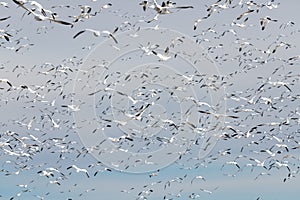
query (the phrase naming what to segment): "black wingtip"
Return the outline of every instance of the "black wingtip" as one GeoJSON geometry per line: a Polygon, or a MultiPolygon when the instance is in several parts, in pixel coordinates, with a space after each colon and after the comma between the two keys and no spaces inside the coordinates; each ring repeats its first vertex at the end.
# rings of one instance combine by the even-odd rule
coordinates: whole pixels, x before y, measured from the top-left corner
{"type": "Polygon", "coordinates": [[[79,32],[73,36],[73,39],[75,39],[81,34],[85,31],[84,30],[79,32]]]}

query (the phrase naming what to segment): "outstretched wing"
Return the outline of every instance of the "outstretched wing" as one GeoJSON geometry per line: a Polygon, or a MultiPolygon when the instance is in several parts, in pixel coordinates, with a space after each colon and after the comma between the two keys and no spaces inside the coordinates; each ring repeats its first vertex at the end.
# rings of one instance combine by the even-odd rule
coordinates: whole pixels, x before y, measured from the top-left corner
{"type": "Polygon", "coordinates": [[[78,36],[85,32],[85,30],[83,30],[79,32],[73,36],[73,39],[77,38],[78,36]]]}

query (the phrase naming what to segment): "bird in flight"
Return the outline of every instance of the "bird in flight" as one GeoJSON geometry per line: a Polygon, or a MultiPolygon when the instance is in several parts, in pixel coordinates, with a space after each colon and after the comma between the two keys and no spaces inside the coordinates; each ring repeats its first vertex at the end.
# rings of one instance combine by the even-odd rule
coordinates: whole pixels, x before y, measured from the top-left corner
{"type": "Polygon", "coordinates": [[[160,61],[166,61],[170,59],[172,57],[168,55],[169,51],[169,47],[167,47],[164,52],[164,54],[161,54],[155,51],[152,51],[152,53],[158,57],[160,61]]]}
{"type": "Polygon", "coordinates": [[[271,19],[268,15],[267,17],[261,18],[260,19],[261,29],[264,30],[265,30],[266,26],[269,22],[275,22],[279,21],[275,19],[271,19]]]}
{"type": "Polygon", "coordinates": [[[66,169],[68,170],[72,168],[74,168],[77,173],[83,172],[83,174],[84,172],[89,179],[90,176],[87,170],[82,168],[77,167],[76,165],[71,165],[73,166],[70,166],[66,169]]]}
{"type": "Polygon", "coordinates": [[[91,29],[85,29],[81,31],[80,31],[76,34],[73,36],[73,39],[77,38],[77,37],[85,32],[92,32],[95,37],[98,37],[102,35],[103,34],[105,34],[112,38],[117,45],[118,43],[118,42],[114,36],[113,34],[117,32],[118,28],[117,28],[112,32],[106,30],[102,31],[91,29]]]}
{"type": "Polygon", "coordinates": [[[28,8],[24,5],[26,2],[18,0],[13,0],[13,2],[17,4],[17,5],[25,10],[34,16],[34,19],[38,21],[47,21],[58,23],[64,25],[70,25],[72,28],[74,24],[66,21],[55,19],[52,15],[51,17],[45,16],[46,14],[45,10],[41,7],[41,5],[36,2],[32,3],[38,8],[36,9],[41,11],[41,14],[39,14],[28,8]]]}
{"type": "MultiPolygon", "coordinates": [[[[155,20],[158,20],[158,16],[162,14],[168,14],[172,13],[172,10],[176,10],[187,9],[194,8],[194,7],[189,5],[185,6],[176,6],[175,3],[174,3],[170,1],[163,2],[161,3],[163,4],[159,5],[156,0],[153,0],[153,4],[149,5],[148,7],[156,11],[157,13],[153,19],[146,22],[149,23],[155,20]]],[[[142,5],[144,11],[146,11],[147,5],[150,3],[147,1],[143,1],[138,5],[142,5]]]]}

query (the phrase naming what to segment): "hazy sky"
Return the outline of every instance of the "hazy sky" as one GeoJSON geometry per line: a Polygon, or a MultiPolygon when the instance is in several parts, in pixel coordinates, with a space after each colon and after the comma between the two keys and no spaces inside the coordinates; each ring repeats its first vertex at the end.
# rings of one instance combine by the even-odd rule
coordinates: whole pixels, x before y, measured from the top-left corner
{"type": "MultiPolygon", "coordinates": [[[[17,199],[69,199],[137,199],[143,195],[148,199],[189,199],[193,196],[202,199],[296,199],[300,194],[297,190],[299,182],[299,149],[269,157],[259,151],[271,148],[276,142],[275,138],[284,138],[284,143],[292,147],[299,146],[299,121],[291,120],[295,113],[299,112],[299,60],[295,59],[295,65],[290,65],[284,61],[299,54],[299,0],[278,1],[278,8],[270,9],[264,7],[247,15],[246,27],[241,28],[231,23],[242,23],[235,18],[247,10],[246,5],[217,11],[208,18],[199,23],[197,29],[193,30],[194,21],[206,16],[208,7],[215,1],[176,1],[177,5],[192,5],[194,9],[178,10],[174,9],[172,13],[160,16],[151,23],[143,22],[150,20],[157,14],[151,7],[144,12],[138,1],[40,1],[44,8],[57,12],[61,20],[73,22],[72,16],[79,15],[81,5],[89,5],[95,12],[109,2],[112,6],[91,17],[78,22],[71,27],[47,21],[37,21],[12,1],[5,0],[8,4],[8,8],[0,4],[0,19],[9,16],[8,20],[0,21],[0,36],[5,32],[11,35],[9,42],[0,37],[0,79],[8,79],[15,88],[10,90],[8,84],[0,82],[1,91],[0,116],[1,127],[0,148],[0,199],[8,199],[14,196],[17,199]],[[106,136],[117,137],[118,126],[109,129],[104,118],[111,117],[122,121],[122,111],[109,115],[102,111],[110,105],[114,105],[107,112],[117,108],[129,108],[132,103],[126,98],[125,104],[120,103],[124,96],[102,90],[107,87],[113,86],[132,95],[137,95],[140,81],[137,77],[142,72],[158,78],[148,88],[160,87],[162,95],[151,111],[159,113],[153,121],[133,124],[139,126],[146,126],[158,119],[171,119],[179,123],[188,104],[179,108],[176,99],[168,98],[169,90],[178,92],[178,99],[193,95],[200,101],[216,106],[220,104],[219,112],[226,108],[227,115],[239,116],[239,119],[225,118],[225,124],[219,123],[223,118],[208,118],[191,115],[189,119],[197,121],[201,134],[195,136],[200,140],[200,145],[192,145],[189,152],[180,160],[160,170],[156,176],[148,177],[153,172],[139,173],[131,173],[105,170],[107,166],[99,164],[97,159],[84,151],[84,145],[100,143],[98,134],[94,137],[90,134],[94,127],[105,127],[106,136]],[[215,131],[202,131],[215,123],[221,126],[232,126],[239,133],[245,133],[259,124],[275,122],[281,122],[290,118],[290,126],[262,126],[249,138],[221,140],[216,143],[211,141],[213,149],[205,158],[198,160],[199,149],[206,139],[205,135],[232,133],[227,129],[215,131]],[[217,75],[224,78],[224,86],[214,91],[199,87],[204,83],[195,84],[191,91],[181,93],[174,89],[177,85],[183,86],[182,75],[192,75],[194,71],[200,74],[217,75]],[[179,45],[175,48],[170,47],[170,55],[178,54],[178,58],[163,62],[153,55],[147,56],[139,49],[140,45],[145,46],[149,43],[161,45],[155,51],[162,54],[172,38],[166,37],[173,31],[193,42],[191,46],[179,45]],[[248,158],[278,162],[284,160],[289,161],[293,177],[284,182],[289,172],[286,167],[270,169],[243,167],[249,163],[249,159],[238,159],[240,170],[234,165],[223,164],[234,159],[241,154],[248,158]],[[27,137],[30,144],[36,144],[44,149],[40,151],[31,150],[31,159],[9,155],[7,151],[20,151],[28,146],[12,141],[9,131],[18,133],[17,138],[27,137]],[[111,32],[119,27],[114,35],[118,41],[118,45],[104,33],[99,37],[94,37],[91,32],[86,32],[73,39],[75,34],[86,28],[111,32]],[[287,83],[291,91],[284,87],[272,87],[269,82],[265,87],[271,87],[260,93],[255,91],[268,80],[273,82],[282,81],[287,83]],[[37,173],[50,167],[58,168],[65,176],[60,177],[58,172],[48,178],[41,176],[37,173]],[[172,30],[166,33],[142,35],[142,29],[157,26],[163,30],[172,30]],[[235,113],[233,108],[260,110],[264,115],[247,116],[248,112],[235,113]],[[67,167],[74,165],[88,169],[90,178],[67,167]],[[277,21],[266,24],[265,31],[261,30],[260,19],[267,16],[277,21]],[[204,55],[197,64],[191,62],[196,56],[188,56],[187,51],[204,55]],[[66,106],[81,104],[81,111],[75,112],[66,106]],[[233,94],[237,95],[236,100],[218,101],[233,94]],[[271,99],[277,109],[273,109],[262,97],[271,99]],[[252,98],[258,101],[259,105],[246,103],[252,98]],[[88,94],[98,89],[102,89],[95,97],[88,94]],[[199,179],[192,181],[194,177],[200,175],[205,177],[206,181],[199,179]],[[146,64],[159,67],[151,72],[146,64]],[[34,91],[22,90],[21,85],[26,85],[34,91]],[[126,82],[127,75],[131,75],[131,82],[126,82]],[[267,54],[269,48],[271,52],[276,47],[276,52],[267,54]],[[110,99],[109,94],[114,94],[116,99],[110,99]],[[4,145],[5,142],[12,142],[10,147],[4,145]],[[135,33],[141,36],[133,37],[129,35],[135,33]],[[222,153],[230,148],[230,154],[222,153]],[[269,174],[257,177],[261,172],[269,174]],[[57,180],[61,185],[50,183],[57,180]],[[251,141],[262,142],[257,145],[251,141]],[[93,120],[98,117],[96,125],[93,120]],[[34,136],[40,140],[32,140],[34,136]],[[210,190],[211,194],[202,190],[210,190]],[[22,45],[26,46],[16,51],[22,45]],[[86,141],[83,137],[91,138],[86,141]],[[55,123],[60,124],[57,129],[55,123]],[[112,62],[106,66],[107,61],[112,62]],[[246,150],[241,152],[242,147],[246,150]]],[[[169,127],[159,134],[170,137],[175,128],[169,127]]],[[[155,130],[152,126],[142,134],[153,134],[155,130]]],[[[154,151],[163,147],[154,145],[146,151],[154,151]]],[[[140,139],[136,146],[146,145],[140,139]]],[[[162,153],[160,159],[168,160],[162,153]]],[[[207,79],[205,83],[210,83],[211,79],[207,79]]],[[[233,1],[233,5],[240,1],[233,1]]]]}

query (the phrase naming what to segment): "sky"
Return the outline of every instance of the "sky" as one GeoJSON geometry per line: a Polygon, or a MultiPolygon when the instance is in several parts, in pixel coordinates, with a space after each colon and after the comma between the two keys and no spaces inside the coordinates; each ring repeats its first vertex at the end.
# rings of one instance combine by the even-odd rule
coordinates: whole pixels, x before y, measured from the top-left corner
{"type": "MultiPolygon", "coordinates": [[[[297,190],[299,180],[299,118],[299,45],[299,2],[295,0],[274,1],[272,9],[265,6],[237,20],[238,15],[247,11],[246,1],[232,1],[230,8],[222,9],[226,1],[220,1],[211,16],[202,20],[194,31],[194,21],[207,16],[208,8],[216,1],[176,0],[176,6],[191,5],[189,9],[171,9],[172,13],[159,15],[157,20],[151,21],[157,13],[149,6],[144,12],[139,1],[38,1],[44,8],[58,13],[57,19],[75,23],[72,27],[49,21],[37,21],[12,1],[2,0],[8,3],[7,8],[0,2],[0,19],[10,16],[7,20],[0,21],[0,34],[9,33],[9,42],[0,36],[0,121],[1,125],[0,146],[0,199],[108,199],[239,199],[296,199],[300,194],[297,190]],[[93,12],[100,11],[97,15],[74,22],[74,16],[78,16],[82,5],[89,5],[93,12]],[[86,28],[102,31],[100,38],[87,30],[74,39],[75,35],[86,28]],[[265,30],[261,29],[260,19],[269,16],[273,21],[267,23],[265,30]],[[51,177],[42,176],[42,171],[50,171],[49,167],[56,168],[51,177]],[[83,172],[77,173],[73,165],[88,170],[88,176],[83,172]],[[260,167],[251,167],[264,160],[267,169],[260,167]],[[12,153],[29,153],[31,156],[17,156],[12,153]],[[169,51],[166,61],[158,57],[169,51]],[[141,48],[146,46],[151,49],[149,54],[141,48]],[[234,23],[242,23],[244,19],[245,27],[239,27],[234,23]],[[108,35],[107,31],[111,32],[118,43],[108,35]],[[123,138],[115,143],[110,141],[119,137],[123,138]],[[280,164],[288,164],[288,167],[274,167],[280,164]],[[289,151],[277,145],[287,145],[289,151]],[[205,180],[194,178],[201,175],[205,180]],[[12,87],[3,80],[8,79],[12,87]],[[237,162],[237,166],[227,162],[237,162]]],[[[268,1],[261,1],[257,3],[268,5],[268,1]]],[[[28,1],[24,6],[34,8],[28,1]]]]}

